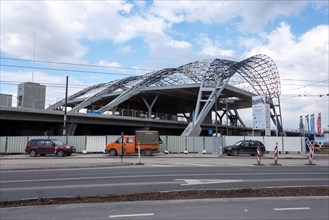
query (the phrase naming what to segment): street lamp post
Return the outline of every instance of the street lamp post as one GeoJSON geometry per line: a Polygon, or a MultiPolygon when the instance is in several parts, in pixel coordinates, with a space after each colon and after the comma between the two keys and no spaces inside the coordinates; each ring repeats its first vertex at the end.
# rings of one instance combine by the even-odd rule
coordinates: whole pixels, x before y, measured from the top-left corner
{"type": "Polygon", "coordinates": [[[228,137],[228,99],[225,100],[226,104],[226,134],[228,137]]]}
{"type": "Polygon", "coordinates": [[[215,99],[215,129],[216,137],[218,137],[218,132],[217,117],[217,90],[216,88],[215,99]]]}
{"type": "Polygon", "coordinates": [[[64,114],[63,129],[63,136],[66,136],[66,145],[67,143],[67,125],[66,127],[67,119],[67,102],[68,96],[67,98],[68,94],[68,76],[66,76],[66,83],[65,98],[64,114]]]}

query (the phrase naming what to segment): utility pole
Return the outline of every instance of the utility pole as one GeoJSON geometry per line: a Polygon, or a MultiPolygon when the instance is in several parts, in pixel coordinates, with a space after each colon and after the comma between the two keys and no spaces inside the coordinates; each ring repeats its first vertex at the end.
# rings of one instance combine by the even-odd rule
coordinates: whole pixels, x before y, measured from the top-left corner
{"type": "MultiPolygon", "coordinates": [[[[67,120],[67,106],[68,90],[68,76],[66,76],[66,83],[65,98],[64,114],[63,134],[63,136],[67,136],[66,126],[67,120]]],[[[67,140],[66,141],[67,143],[67,140]]]]}
{"type": "Polygon", "coordinates": [[[225,100],[226,104],[226,136],[228,136],[228,114],[229,116],[228,111],[228,99],[225,100]]]}
{"type": "Polygon", "coordinates": [[[218,137],[218,132],[217,117],[217,110],[218,112],[217,107],[217,89],[216,87],[215,98],[215,129],[216,137],[218,137]]]}

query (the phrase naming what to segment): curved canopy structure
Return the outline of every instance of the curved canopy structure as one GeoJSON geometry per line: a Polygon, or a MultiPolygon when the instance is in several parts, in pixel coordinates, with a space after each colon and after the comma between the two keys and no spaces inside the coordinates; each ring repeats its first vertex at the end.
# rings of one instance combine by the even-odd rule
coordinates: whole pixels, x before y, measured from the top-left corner
{"type": "MultiPolygon", "coordinates": [[[[184,131],[183,135],[191,135],[191,132],[201,132],[193,130],[200,125],[225,87],[228,84],[258,95],[265,95],[271,100],[279,97],[281,90],[279,74],[277,67],[271,58],[263,54],[259,54],[248,58],[239,62],[221,59],[204,60],[194,62],[175,68],[169,68],[151,72],[141,76],[135,76],[91,86],[69,97],[67,102],[73,102],[79,100],[78,104],[73,107],[71,111],[78,112],[82,109],[87,108],[92,104],[97,102],[107,95],[117,93],[118,95],[112,100],[96,110],[101,114],[107,111],[115,109],[118,105],[141,92],[144,88],[176,86],[181,86],[191,84],[200,84],[200,89],[198,99],[196,103],[193,120],[193,127],[192,125],[184,131]],[[207,100],[204,100],[203,93],[207,93],[207,100]]],[[[59,107],[64,105],[65,99],[64,99],[47,108],[50,110],[55,110],[59,107]]],[[[281,127],[281,123],[278,124],[279,120],[275,120],[275,124],[281,127]]]]}

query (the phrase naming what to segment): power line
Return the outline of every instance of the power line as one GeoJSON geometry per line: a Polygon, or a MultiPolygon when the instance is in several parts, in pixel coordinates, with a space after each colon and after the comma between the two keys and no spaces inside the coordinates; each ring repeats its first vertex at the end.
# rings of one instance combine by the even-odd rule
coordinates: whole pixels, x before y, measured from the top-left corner
{"type": "Polygon", "coordinates": [[[329,96],[329,94],[302,94],[304,95],[298,94],[281,94],[280,97],[285,96],[301,97],[322,97],[329,96]]]}
{"type": "MultiPolygon", "coordinates": [[[[300,84],[281,84],[281,86],[299,86],[298,88],[294,88],[296,89],[300,89],[299,87],[303,87],[305,86],[300,84]]],[[[329,86],[325,84],[323,85],[317,85],[317,87],[327,87],[329,86]]],[[[305,85],[306,86],[308,87],[308,85],[305,85]]],[[[291,90],[293,90],[292,87],[291,90]]]]}
{"type": "MultiPolygon", "coordinates": [[[[110,75],[127,76],[136,76],[132,74],[118,73],[104,72],[96,71],[89,71],[81,70],[63,69],[58,68],[40,67],[34,67],[34,69],[48,70],[57,71],[71,72],[86,73],[102,74],[106,75],[110,75]]],[[[28,66],[24,66],[12,65],[1,64],[0,66],[14,68],[24,68],[29,69],[32,67],[28,66]]]]}
{"type": "Polygon", "coordinates": [[[325,98],[329,97],[329,93],[327,94],[317,94],[319,95],[307,94],[308,95],[304,94],[304,95],[291,94],[291,97],[290,94],[285,94],[280,96],[281,98],[279,99],[284,100],[285,100],[293,98],[312,98],[316,97],[321,98],[325,98]],[[286,96],[287,97],[282,97],[282,96],[286,96]]]}
{"type": "Polygon", "coordinates": [[[31,62],[46,63],[54,64],[67,65],[79,66],[90,67],[108,68],[115,69],[133,70],[136,71],[155,71],[155,70],[140,68],[124,67],[120,67],[103,65],[87,64],[78,63],[62,62],[56,61],[38,60],[31,60],[27,59],[11,58],[1,57],[1,59],[6,60],[10,60],[27,62],[31,62]]]}
{"type": "Polygon", "coordinates": [[[309,84],[296,88],[294,88],[283,90],[281,91],[285,91],[296,90],[301,89],[307,87],[314,86],[314,85],[322,83],[328,81],[328,79],[325,80],[317,81],[313,83],[309,84]]]}
{"type": "MultiPolygon", "coordinates": [[[[59,87],[61,88],[65,86],[65,84],[63,83],[42,83],[42,82],[40,83],[49,87],[59,87]]],[[[1,84],[11,85],[15,85],[15,86],[21,83],[22,82],[14,81],[1,81],[1,84]]],[[[84,88],[89,86],[91,85],[84,85],[70,84],[70,87],[73,88],[73,87],[76,88],[84,88]]]]}
{"type": "MultiPolygon", "coordinates": [[[[322,80],[315,80],[301,79],[286,78],[280,78],[281,81],[295,81],[310,82],[315,82],[324,81],[322,80]]],[[[327,80],[323,80],[325,81],[329,81],[329,79],[325,79],[327,80]]]]}

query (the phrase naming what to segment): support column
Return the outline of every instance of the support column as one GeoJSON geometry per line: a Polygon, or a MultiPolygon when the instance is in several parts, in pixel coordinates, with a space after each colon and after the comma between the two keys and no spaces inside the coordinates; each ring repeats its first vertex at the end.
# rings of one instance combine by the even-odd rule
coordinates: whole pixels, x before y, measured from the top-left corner
{"type": "Polygon", "coordinates": [[[142,96],[142,99],[145,105],[147,106],[148,110],[148,118],[151,118],[152,110],[153,107],[159,96],[158,93],[153,100],[151,104],[151,105],[148,103],[146,99],[142,96]]]}

